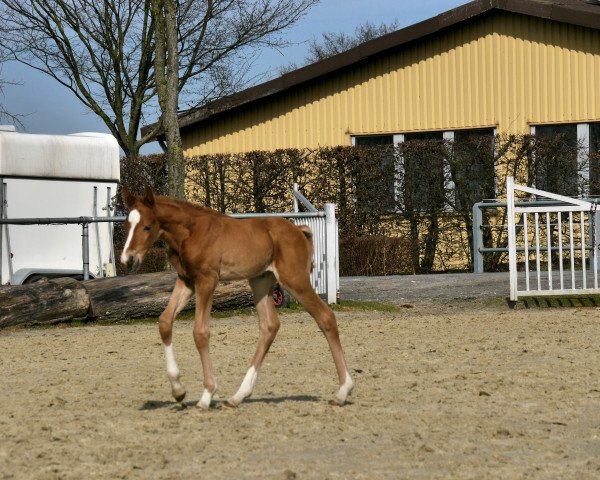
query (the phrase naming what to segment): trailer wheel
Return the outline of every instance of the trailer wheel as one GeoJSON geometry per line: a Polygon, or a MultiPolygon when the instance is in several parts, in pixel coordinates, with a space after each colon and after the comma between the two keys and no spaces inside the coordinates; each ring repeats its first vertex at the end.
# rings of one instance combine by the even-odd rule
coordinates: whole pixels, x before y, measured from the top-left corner
{"type": "Polygon", "coordinates": [[[28,284],[35,283],[48,278],[44,276],[39,274],[35,274],[26,278],[26,280],[22,283],[24,284],[28,284]]]}
{"type": "MultiPolygon", "coordinates": [[[[83,274],[64,274],[50,273],[46,275],[44,274],[33,274],[28,277],[24,280],[22,284],[28,284],[35,283],[41,281],[46,281],[51,279],[62,278],[72,278],[78,281],[83,281],[83,274]]],[[[95,277],[90,276],[91,279],[95,277]]]]}
{"type": "Polygon", "coordinates": [[[291,298],[288,292],[279,285],[276,286],[273,292],[273,298],[276,308],[285,308],[289,307],[290,302],[291,298]]]}

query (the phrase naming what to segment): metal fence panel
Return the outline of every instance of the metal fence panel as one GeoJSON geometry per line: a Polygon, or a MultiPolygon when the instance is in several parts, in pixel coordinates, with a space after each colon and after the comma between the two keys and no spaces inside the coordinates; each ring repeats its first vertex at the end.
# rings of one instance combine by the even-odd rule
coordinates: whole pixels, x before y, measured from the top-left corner
{"type": "Polygon", "coordinates": [[[514,302],[521,296],[568,295],[591,293],[600,293],[598,286],[598,216],[596,210],[597,203],[567,197],[521,185],[515,185],[512,177],[507,177],[508,243],[510,280],[510,300],[514,302]],[[525,206],[515,201],[515,192],[521,192],[558,202],[559,204],[542,206],[534,204],[525,206]]]}
{"type": "MultiPolygon", "coordinates": [[[[277,216],[291,219],[296,224],[309,226],[313,233],[314,254],[313,258],[314,266],[311,276],[311,282],[317,293],[325,297],[328,303],[336,303],[339,284],[338,235],[334,204],[327,204],[325,211],[319,212],[297,213],[245,214],[231,214],[235,218],[251,218],[271,216],[277,216]]],[[[66,218],[27,218],[15,219],[0,218],[0,228],[7,224],[26,225],[61,225],[77,224],[82,225],[82,271],[85,279],[89,279],[89,224],[96,224],[100,222],[123,222],[125,217],[88,217],[66,218]]]]}

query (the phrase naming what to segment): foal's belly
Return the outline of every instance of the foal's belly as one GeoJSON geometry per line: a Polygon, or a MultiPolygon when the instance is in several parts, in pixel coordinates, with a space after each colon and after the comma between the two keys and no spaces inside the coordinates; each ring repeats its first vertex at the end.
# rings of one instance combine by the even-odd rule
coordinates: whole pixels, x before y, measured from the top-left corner
{"type": "Polygon", "coordinates": [[[244,270],[237,268],[222,267],[219,273],[219,279],[222,281],[230,281],[243,280],[253,278],[258,276],[268,270],[268,268],[256,269],[246,269],[244,270]]]}
{"type": "Polygon", "coordinates": [[[262,274],[270,268],[274,261],[275,251],[272,238],[268,231],[268,221],[237,220],[228,224],[229,229],[221,235],[220,254],[220,267],[219,276],[221,280],[239,280],[253,278],[262,274]]]}
{"type": "Polygon", "coordinates": [[[271,266],[273,261],[272,254],[272,250],[268,248],[255,248],[253,249],[243,249],[242,251],[230,252],[225,252],[221,258],[219,274],[219,278],[225,281],[242,280],[256,277],[262,274],[266,271],[272,270],[271,266]]]}

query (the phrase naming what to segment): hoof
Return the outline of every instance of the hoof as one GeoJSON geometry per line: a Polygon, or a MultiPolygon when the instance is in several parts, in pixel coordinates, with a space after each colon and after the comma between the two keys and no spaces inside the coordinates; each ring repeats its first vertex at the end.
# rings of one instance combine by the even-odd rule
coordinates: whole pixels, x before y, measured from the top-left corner
{"type": "Polygon", "coordinates": [[[173,395],[176,401],[180,403],[182,403],[186,396],[186,392],[184,391],[181,393],[175,394],[177,393],[173,392],[173,395]]]}
{"type": "Polygon", "coordinates": [[[216,388],[215,388],[212,393],[205,389],[203,392],[202,396],[197,405],[198,408],[205,409],[205,410],[210,408],[212,397],[216,388]]]}
{"type": "Polygon", "coordinates": [[[352,391],[354,387],[354,383],[349,374],[346,371],[346,378],[345,382],[341,386],[334,399],[330,401],[330,405],[343,406],[346,402],[348,396],[352,391]]]}
{"type": "Polygon", "coordinates": [[[225,403],[224,401],[224,406],[234,409],[238,407],[239,405],[239,403],[232,400],[233,399],[228,399],[225,403]]]}

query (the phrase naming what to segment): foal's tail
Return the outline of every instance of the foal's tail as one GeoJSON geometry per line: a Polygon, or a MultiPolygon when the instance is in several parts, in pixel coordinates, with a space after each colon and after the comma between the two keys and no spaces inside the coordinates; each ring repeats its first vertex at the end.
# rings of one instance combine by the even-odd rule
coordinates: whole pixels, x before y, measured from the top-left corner
{"type": "Polygon", "coordinates": [[[302,232],[305,236],[311,243],[312,244],[313,233],[309,226],[305,225],[298,225],[298,227],[302,232]]]}
{"type": "Polygon", "coordinates": [[[298,225],[298,227],[304,235],[308,242],[309,246],[309,272],[312,273],[314,267],[313,258],[313,233],[310,227],[306,225],[298,225]]]}

